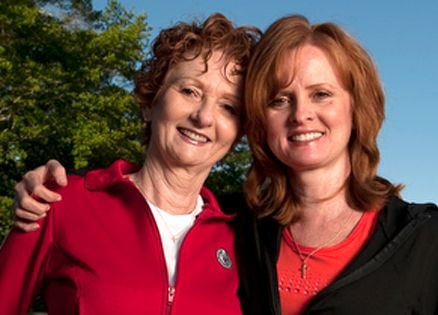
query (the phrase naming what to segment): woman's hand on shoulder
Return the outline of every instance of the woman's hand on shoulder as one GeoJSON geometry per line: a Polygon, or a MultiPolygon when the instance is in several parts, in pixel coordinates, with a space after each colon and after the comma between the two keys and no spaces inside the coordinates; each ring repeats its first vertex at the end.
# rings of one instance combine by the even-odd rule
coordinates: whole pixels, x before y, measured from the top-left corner
{"type": "Polygon", "coordinates": [[[48,189],[43,185],[49,181],[55,181],[59,186],[67,186],[67,178],[65,168],[56,160],[49,160],[46,164],[28,172],[24,175],[22,180],[15,185],[15,193],[16,193],[13,211],[15,219],[15,226],[27,232],[35,231],[40,227],[36,221],[44,217],[50,209],[50,203],[58,201],[62,198],[60,195],[48,189]]]}

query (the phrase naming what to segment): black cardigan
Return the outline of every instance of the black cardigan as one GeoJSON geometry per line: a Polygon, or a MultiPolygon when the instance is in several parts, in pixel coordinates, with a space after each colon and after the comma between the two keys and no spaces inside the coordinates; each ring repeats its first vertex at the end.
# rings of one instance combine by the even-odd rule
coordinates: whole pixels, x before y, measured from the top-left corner
{"type": "MultiPolygon", "coordinates": [[[[409,204],[397,198],[391,198],[381,211],[373,235],[358,255],[337,278],[336,280],[313,298],[304,314],[369,315],[418,314],[427,315],[438,314],[438,207],[433,204],[409,204]]],[[[245,315],[281,315],[277,281],[276,264],[278,257],[282,229],[272,218],[256,220],[246,205],[241,195],[235,195],[221,200],[224,209],[236,209],[238,213],[235,221],[236,235],[236,253],[238,257],[240,280],[239,293],[245,315]]]]}

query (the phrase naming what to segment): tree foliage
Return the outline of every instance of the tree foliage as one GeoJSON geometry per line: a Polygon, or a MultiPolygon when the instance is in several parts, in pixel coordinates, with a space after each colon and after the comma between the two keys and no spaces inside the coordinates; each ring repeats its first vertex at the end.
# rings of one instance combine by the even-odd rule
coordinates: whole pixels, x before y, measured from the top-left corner
{"type": "Polygon", "coordinates": [[[103,11],[94,11],[89,0],[1,0],[0,5],[0,205],[0,233],[5,231],[10,222],[7,215],[12,203],[13,185],[26,171],[46,162],[50,158],[59,159],[69,169],[100,167],[108,164],[118,157],[139,161],[143,153],[139,140],[141,125],[138,107],[133,101],[130,91],[130,83],[140,61],[144,59],[145,47],[149,32],[145,16],[137,16],[127,11],[114,0],[110,0],[103,11]]]}
{"type": "Polygon", "coordinates": [[[242,188],[246,173],[251,163],[251,155],[246,137],[244,137],[235,147],[232,153],[228,154],[225,158],[214,166],[206,183],[207,186],[219,195],[224,194],[242,191],[242,188]]]}

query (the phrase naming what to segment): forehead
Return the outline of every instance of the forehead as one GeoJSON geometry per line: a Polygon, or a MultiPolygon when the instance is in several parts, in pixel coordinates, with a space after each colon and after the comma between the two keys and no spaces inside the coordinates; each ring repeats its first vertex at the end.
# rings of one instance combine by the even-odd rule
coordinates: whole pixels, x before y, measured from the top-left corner
{"type": "Polygon", "coordinates": [[[310,44],[304,44],[304,45],[285,51],[279,59],[276,68],[276,74],[277,80],[280,86],[286,86],[288,85],[298,78],[303,82],[316,83],[322,83],[326,82],[331,83],[336,83],[339,85],[343,85],[336,64],[329,54],[323,49],[317,46],[310,44]],[[321,82],[313,82],[316,80],[321,82]]]}
{"type": "MultiPolygon", "coordinates": [[[[184,60],[177,63],[170,67],[166,77],[165,81],[173,80],[177,80],[180,78],[190,78],[203,80],[204,84],[210,82],[204,80],[216,80],[223,81],[230,85],[241,85],[242,77],[239,73],[239,67],[234,60],[229,60],[219,51],[213,51],[207,62],[202,55],[190,60],[184,60]]],[[[190,55],[185,56],[190,59],[190,55]]]]}

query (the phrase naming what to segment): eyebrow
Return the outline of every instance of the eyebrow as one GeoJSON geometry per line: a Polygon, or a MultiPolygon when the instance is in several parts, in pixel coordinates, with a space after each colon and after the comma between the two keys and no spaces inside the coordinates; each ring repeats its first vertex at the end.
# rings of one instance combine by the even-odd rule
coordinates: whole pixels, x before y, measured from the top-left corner
{"type": "MultiPolygon", "coordinates": [[[[328,82],[319,82],[321,83],[316,83],[308,85],[306,85],[304,89],[307,90],[309,90],[326,86],[332,88],[336,89],[339,88],[328,82]]],[[[283,87],[276,92],[278,94],[290,94],[290,85],[283,87]]],[[[343,88],[342,86],[339,87],[343,88]]]]}
{"type": "MultiPolygon", "coordinates": [[[[206,87],[206,84],[201,80],[197,78],[185,76],[181,76],[183,77],[174,78],[174,80],[171,80],[167,83],[170,84],[175,83],[189,81],[187,82],[192,82],[203,87],[206,87]]],[[[222,94],[224,95],[223,96],[237,102],[242,102],[242,93],[233,94],[231,93],[226,92],[222,94]]],[[[234,85],[235,83],[228,81],[229,83],[234,85]]]]}
{"type": "Polygon", "coordinates": [[[328,86],[332,88],[337,88],[334,85],[328,82],[320,82],[322,83],[317,83],[306,86],[306,89],[311,89],[324,86],[328,86]]]}
{"type": "Polygon", "coordinates": [[[241,106],[243,100],[241,94],[243,93],[239,93],[239,95],[234,95],[229,93],[225,93],[225,98],[229,99],[234,103],[239,103],[241,106]]]}
{"type": "Polygon", "coordinates": [[[192,81],[198,84],[202,84],[202,81],[196,78],[191,77],[187,76],[174,76],[176,77],[171,76],[170,75],[169,80],[170,78],[169,83],[173,83],[183,81],[192,81]]]}

